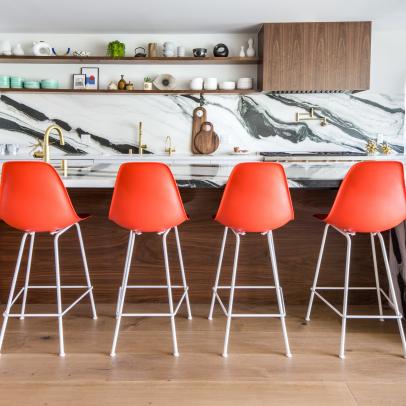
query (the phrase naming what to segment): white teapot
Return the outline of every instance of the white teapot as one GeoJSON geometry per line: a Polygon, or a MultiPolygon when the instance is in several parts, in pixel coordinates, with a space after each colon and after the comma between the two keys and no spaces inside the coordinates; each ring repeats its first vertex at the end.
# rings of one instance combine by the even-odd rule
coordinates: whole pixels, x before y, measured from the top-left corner
{"type": "Polygon", "coordinates": [[[32,50],[34,55],[37,56],[50,56],[52,51],[51,48],[51,46],[47,43],[43,41],[38,41],[40,42],[33,42],[33,46],[32,50]]]}

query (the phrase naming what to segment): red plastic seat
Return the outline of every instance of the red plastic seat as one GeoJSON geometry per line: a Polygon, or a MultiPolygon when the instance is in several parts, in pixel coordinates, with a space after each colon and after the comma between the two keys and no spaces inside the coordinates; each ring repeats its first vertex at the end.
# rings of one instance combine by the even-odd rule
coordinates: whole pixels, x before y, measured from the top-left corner
{"type": "Polygon", "coordinates": [[[181,198],[179,191],[171,171],[168,166],[162,163],[153,162],[141,163],[125,163],[120,166],[117,177],[109,214],[109,218],[120,226],[129,230],[144,232],[160,232],[179,225],[188,219],[181,198]]]}
{"type": "Polygon", "coordinates": [[[323,221],[340,229],[350,232],[358,232],[362,233],[381,232],[393,228],[406,219],[406,194],[404,174],[404,169],[402,163],[393,161],[364,161],[352,166],[343,180],[333,205],[328,215],[323,221]]]}
{"type": "Polygon", "coordinates": [[[66,190],[57,172],[50,164],[43,162],[15,162],[4,162],[2,171],[0,205],[0,218],[12,227],[28,232],[53,232],[62,229],[79,222],[81,218],[77,215],[66,190]]]}
{"type": "Polygon", "coordinates": [[[249,163],[242,163],[235,166],[228,180],[215,220],[227,227],[244,232],[265,232],[279,228],[295,218],[287,181],[283,166],[277,163],[267,162],[251,162],[249,163]]]}

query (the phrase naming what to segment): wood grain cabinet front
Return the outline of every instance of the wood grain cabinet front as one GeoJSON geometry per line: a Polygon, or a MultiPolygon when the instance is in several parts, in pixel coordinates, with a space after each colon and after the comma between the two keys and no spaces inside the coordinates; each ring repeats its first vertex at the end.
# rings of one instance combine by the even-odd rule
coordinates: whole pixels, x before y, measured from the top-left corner
{"type": "Polygon", "coordinates": [[[265,23],[261,28],[258,39],[260,63],[258,67],[258,88],[263,91],[349,91],[368,90],[370,81],[371,22],[330,22],[328,23],[265,23]]]}

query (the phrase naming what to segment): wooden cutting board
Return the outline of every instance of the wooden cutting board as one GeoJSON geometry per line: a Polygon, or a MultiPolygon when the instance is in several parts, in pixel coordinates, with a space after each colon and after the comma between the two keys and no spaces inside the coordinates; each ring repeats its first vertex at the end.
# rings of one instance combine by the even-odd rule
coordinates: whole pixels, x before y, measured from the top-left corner
{"type": "Polygon", "coordinates": [[[192,153],[197,154],[198,154],[202,153],[198,151],[195,146],[195,139],[196,135],[200,132],[202,124],[207,121],[207,113],[204,107],[198,107],[193,110],[192,136],[192,153]]]}
{"type": "Polygon", "coordinates": [[[199,153],[204,154],[210,154],[214,152],[218,149],[219,143],[219,139],[218,135],[214,132],[213,124],[209,122],[203,122],[200,130],[196,135],[194,139],[194,144],[195,148],[199,153]]]}

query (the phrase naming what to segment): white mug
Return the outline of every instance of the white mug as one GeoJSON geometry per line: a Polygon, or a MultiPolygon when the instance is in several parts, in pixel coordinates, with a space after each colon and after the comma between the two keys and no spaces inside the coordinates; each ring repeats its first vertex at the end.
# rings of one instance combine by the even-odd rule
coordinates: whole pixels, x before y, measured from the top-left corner
{"type": "Polygon", "coordinates": [[[177,49],[177,56],[180,57],[185,57],[185,47],[183,46],[178,46],[177,49]]]}
{"type": "Polygon", "coordinates": [[[217,78],[206,78],[204,82],[204,88],[207,90],[216,90],[217,88],[217,78]]]}
{"type": "Polygon", "coordinates": [[[17,155],[17,154],[19,150],[19,144],[6,144],[8,153],[13,155],[17,155]]]}
{"type": "Polygon", "coordinates": [[[193,79],[192,80],[190,83],[190,88],[193,90],[202,90],[203,86],[203,78],[198,77],[193,79]]]}
{"type": "Polygon", "coordinates": [[[0,155],[5,155],[6,149],[6,144],[0,144],[0,155]]]}

